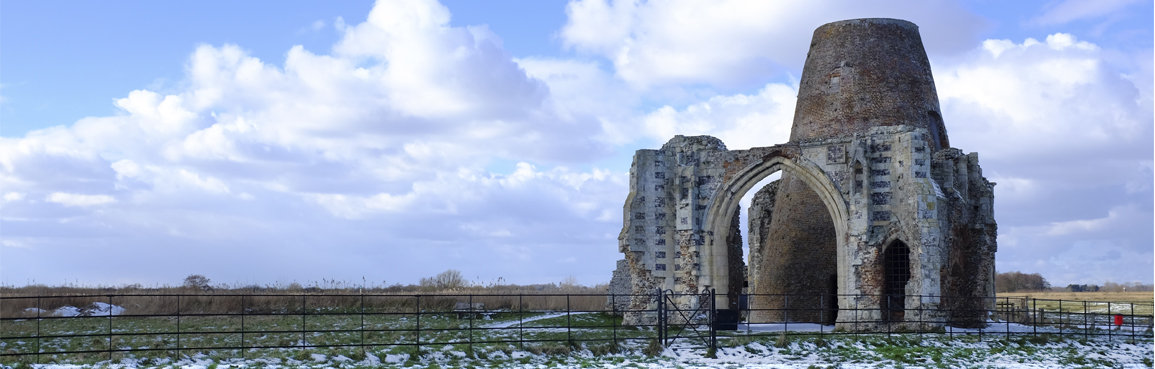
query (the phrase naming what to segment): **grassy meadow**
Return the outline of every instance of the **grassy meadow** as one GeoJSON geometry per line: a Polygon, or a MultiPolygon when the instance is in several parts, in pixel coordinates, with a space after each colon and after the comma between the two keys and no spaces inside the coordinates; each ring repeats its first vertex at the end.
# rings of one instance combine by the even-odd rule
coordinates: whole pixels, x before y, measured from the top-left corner
{"type": "Polygon", "coordinates": [[[1034,292],[1021,292],[1001,293],[997,296],[999,302],[1004,302],[1004,298],[1009,298],[1012,303],[1022,304],[1025,300],[1028,307],[1031,303],[1032,298],[1036,307],[1050,311],[1074,313],[1116,314],[1135,315],[1152,315],[1155,311],[1155,293],[1150,291],[1144,292],[1069,292],[1038,291],[1034,292]]]}

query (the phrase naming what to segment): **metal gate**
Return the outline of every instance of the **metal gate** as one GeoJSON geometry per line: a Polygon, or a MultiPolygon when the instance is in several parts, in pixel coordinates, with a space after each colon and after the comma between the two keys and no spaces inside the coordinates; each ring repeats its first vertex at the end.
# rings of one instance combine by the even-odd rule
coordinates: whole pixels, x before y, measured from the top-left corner
{"type": "Polygon", "coordinates": [[[667,348],[679,338],[685,338],[695,342],[700,342],[709,348],[716,349],[717,345],[715,290],[711,288],[701,293],[696,294],[676,293],[670,290],[657,290],[658,307],[657,312],[659,341],[667,348]]]}

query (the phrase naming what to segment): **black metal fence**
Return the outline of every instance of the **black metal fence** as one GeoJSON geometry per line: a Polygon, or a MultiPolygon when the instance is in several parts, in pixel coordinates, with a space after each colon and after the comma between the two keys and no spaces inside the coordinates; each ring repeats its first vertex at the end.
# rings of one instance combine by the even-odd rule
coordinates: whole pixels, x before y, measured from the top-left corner
{"type": "Polygon", "coordinates": [[[1152,302],[1079,301],[1014,297],[990,297],[968,298],[928,296],[793,295],[775,294],[742,295],[747,307],[743,307],[738,330],[747,335],[813,335],[914,334],[975,335],[980,339],[984,336],[1056,335],[1085,338],[1097,337],[1135,339],[1141,338],[1152,339],[1155,322],[1152,302]],[[924,302],[931,302],[935,308],[926,310],[924,302]],[[838,305],[850,300],[850,307],[838,305]],[[899,311],[894,306],[903,306],[899,311]]]}
{"type": "Polygon", "coordinates": [[[42,362],[66,356],[103,359],[132,354],[178,357],[209,352],[230,357],[261,356],[263,350],[342,349],[355,352],[390,350],[416,356],[448,345],[467,353],[479,345],[544,351],[602,345],[611,349],[629,341],[658,342],[668,346],[681,338],[689,344],[716,348],[719,336],[891,334],[996,335],[1066,335],[1137,339],[1152,337],[1152,304],[1006,298],[987,298],[953,303],[942,297],[904,296],[905,305],[883,300],[886,296],[782,295],[746,295],[750,308],[739,311],[718,311],[713,290],[700,294],[678,294],[663,290],[647,295],[565,294],[434,294],[430,295],[322,294],[148,294],[0,297],[0,361],[42,362]],[[939,308],[929,312],[918,307],[923,299],[937,299],[939,308]],[[616,302],[638,300],[644,308],[622,310],[616,302]],[[839,301],[868,301],[867,306],[838,306],[839,301]],[[902,312],[881,311],[890,306],[906,306],[902,312]]]}
{"type": "Polygon", "coordinates": [[[432,346],[454,345],[471,352],[474,345],[508,345],[522,349],[537,344],[583,345],[657,339],[656,324],[622,327],[622,313],[657,314],[656,309],[618,312],[606,299],[630,299],[626,296],[579,294],[462,295],[443,294],[416,295],[230,294],[136,294],[21,297],[0,297],[0,305],[9,306],[0,317],[0,357],[40,362],[47,356],[100,354],[111,360],[114,354],[151,352],[177,357],[199,352],[229,352],[241,358],[256,350],[280,349],[354,348],[362,351],[383,348],[406,348],[413,356],[432,346]]]}

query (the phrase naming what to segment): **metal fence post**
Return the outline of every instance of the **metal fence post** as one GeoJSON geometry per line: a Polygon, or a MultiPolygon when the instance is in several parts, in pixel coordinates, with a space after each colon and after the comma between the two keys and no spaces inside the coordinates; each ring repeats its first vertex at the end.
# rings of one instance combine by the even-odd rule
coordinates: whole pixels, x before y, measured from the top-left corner
{"type": "Polygon", "coordinates": [[[571,311],[570,296],[568,293],[566,296],[566,302],[567,302],[566,306],[567,326],[566,324],[567,332],[567,344],[572,344],[572,340],[571,325],[572,327],[571,318],[571,311]]]}
{"type": "Polygon", "coordinates": [[[663,290],[659,289],[658,292],[658,309],[657,313],[658,317],[658,327],[659,339],[663,345],[667,344],[668,328],[667,316],[668,314],[666,303],[666,297],[663,290]]]}
{"type": "Polygon", "coordinates": [[[783,316],[784,326],[783,335],[786,335],[788,331],[789,321],[788,315],[789,309],[789,302],[788,304],[789,295],[783,295],[783,299],[784,303],[783,308],[783,316]]]}
{"type": "Polygon", "coordinates": [[[305,348],[307,343],[306,336],[306,295],[302,292],[301,299],[302,302],[301,307],[302,326],[301,329],[301,349],[305,348]]]}
{"type": "MultiPolygon", "coordinates": [[[[1011,307],[1009,301],[1009,297],[1006,298],[1006,302],[1005,305],[1007,308],[1007,312],[1003,315],[1006,315],[1003,317],[1006,323],[1006,338],[1009,339],[1010,337],[1010,327],[1009,327],[1011,312],[1010,314],[1011,307]]],[[[997,303],[997,297],[996,299],[996,305],[997,303]]]]}
{"type": "Polygon", "coordinates": [[[717,332],[716,328],[717,324],[716,305],[716,291],[713,287],[710,290],[710,295],[709,299],[710,303],[709,317],[710,341],[710,349],[717,351],[717,332]]]}
{"type": "Polygon", "coordinates": [[[416,301],[416,324],[415,335],[416,339],[415,342],[416,350],[414,358],[420,358],[420,348],[421,346],[420,341],[421,323],[420,318],[421,314],[420,299],[420,295],[415,295],[416,301]]]}
{"type": "Polygon", "coordinates": [[[241,328],[240,326],[241,334],[241,351],[240,349],[242,359],[245,358],[246,351],[245,328],[245,295],[240,295],[241,301],[241,328]]]}
{"type": "Polygon", "coordinates": [[[1084,327],[1083,325],[1085,339],[1089,339],[1090,328],[1089,327],[1087,321],[1087,301],[1083,301],[1083,317],[1084,327]]]}
{"type": "Polygon", "coordinates": [[[656,325],[657,334],[657,338],[662,344],[666,344],[663,336],[662,317],[662,305],[664,300],[661,289],[658,289],[656,293],[657,304],[656,307],[657,311],[655,313],[657,318],[656,325]]]}
{"type": "Polygon", "coordinates": [[[618,344],[617,337],[616,332],[617,334],[617,316],[616,301],[615,294],[611,293],[610,295],[611,309],[612,312],[611,319],[612,326],[613,342],[615,348],[618,344]]]}
{"type": "Polygon", "coordinates": [[[41,330],[40,326],[41,322],[41,314],[42,310],[41,305],[41,297],[37,296],[37,322],[36,327],[37,331],[36,338],[36,360],[39,365],[40,361],[40,356],[41,348],[40,350],[41,330]]]}
{"type": "Polygon", "coordinates": [[[113,295],[108,295],[108,348],[107,346],[108,353],[108,357],[111,363],[112,358],[113,342],[112,312],[113,300],[113,295]]]}
{"type": "Polygon", "coordinates": [[[365,302],[363,290],[364,286],[362,288],[359,292],[360,292],[360,313],[361,323],[360,332],[361,338],[360,343],[362,354],[364,357],[366,352],[365,345],[365,302]]]}
{"type": "Polygon", "coordinates": [[[519,331],[519,345],[520,349],[524,350],[524,329],[523,325],[524,321],[524,314],[523,310],[524,306],[522,301],[523,295],[519,293],[518,296],[518,315],[519,321],[518,325],[519,331]]]}
{"type": "Polygon", "coordinates": [[[890,338],[891,336],[891,321],[890,317],[891,303],[891,296],[889,294],[885,295],[886,302],[885,306],[887,310],[883,312],[883,320],[887,328],[887,337],[890,338]]]}
{"type": "Polygon", "coordinates": [[[474,311],[473,298],[472,294],[468,296],[469,308],[469,322],[468,337],[469,345],[468,343],[469,350],[469,354],[472,355],[474,354],[473,347],[473,317],[474,311]]]}
{"type": "Polygon", "coordinates": [[[181,320],[181,295],[179,294],[175,297],[177,297],[177,305],[176,316],[177,320],[176,331],[176,345],[175,356],[174,361],[180,359],[181,339],[181,332],[180,328],[181,320]]]}
{"type": "Polygon", "coordinates": [[[1032,298],[1031,309],[1032,313],[1032,324],[1033,336],[1037,337],[1038,317],[1038,313],[1037,302],[1035,298],[1032,298]]]}
{"type": "MultiPolygon", "coordinates": [[[[1111,303],[1109,300],[1107,303],[1108,310],[1107,308],[1108,317],[1109,319],[1113,318],[1113,315],[1111,307],[1111,303]]],[[[1113,320],[1108,325],[1108,330],[1107,328],[1108,333],[1109,341],[1112,340],[1112,332],[1111,325],[1113,324],[1113,320]]],[[[1092,319],[1093,323],[1096,319],[1092,319]]]]}

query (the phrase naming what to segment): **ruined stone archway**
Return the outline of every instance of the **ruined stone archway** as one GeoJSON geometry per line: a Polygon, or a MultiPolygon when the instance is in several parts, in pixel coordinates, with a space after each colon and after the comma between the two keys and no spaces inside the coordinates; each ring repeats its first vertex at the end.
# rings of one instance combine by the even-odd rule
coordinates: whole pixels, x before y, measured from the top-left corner
{"type": "MultiPolygon", "coordinates": [[[[839,263],[837,267],[838,281],[845,281],[845,265],[840,261],[845,260],[847,233],[848,203],[843,194],[819,166],[786,150],[773,150],[785,145],[774,146],[734,152],[736,158],[750,158],[740,170],[727,180],[715,193],[708,209],[705,222],[707,254],[706,263],[712,267],[703,283],[718,291],[718,307],[729,306],[737,289],[729,285],[734,268],[729,265],[730,261],[727,241],[734,230],[731,224],[741,198],[763,179],[780,170],[788,171],[806,183],[822,200],[835,227],[836,250],[839,263]],[[762,156],[749,154],[766,151],[762,156]]],[[[730,165],[737,165],[743,161],[737,160],[730,165]]],[[[838,290],[846,288],[839,283],[838,290]]]]}

